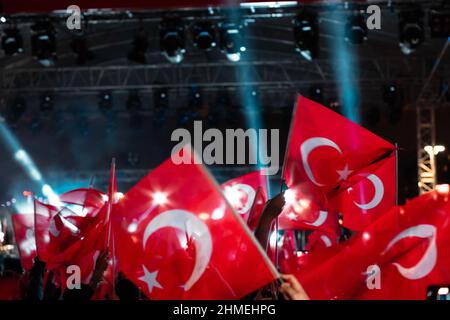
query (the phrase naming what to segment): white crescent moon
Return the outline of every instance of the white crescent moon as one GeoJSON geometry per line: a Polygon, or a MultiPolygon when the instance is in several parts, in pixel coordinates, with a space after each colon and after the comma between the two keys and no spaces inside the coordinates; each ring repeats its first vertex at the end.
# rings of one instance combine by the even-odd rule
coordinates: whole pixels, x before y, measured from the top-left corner
{"type": "Polygon", "coordinates": [[[304,223],[311,226],[318,227],[322,225],[326,220],[328,216],[328,212],[327,211],[323,211],[321,210],[318,217],[315,221],[311,223],[305,222],[304,223]]]}
{"type": "Polygon", "coordinates": [[[177,209],[163,212],[150,221],[144,232],[143,243],[144,248],[149,237],[156,231],[165,227],[171,227],[179,229],[187,233],[189,237],[193,236],[196,252],[196,259],[193,271],[190,277],[184,286],[186,291],[190,289],[198,280],[204,272],[210,260],[212,253],[212,239],[208,227],[197,216],[190,212],[183,210],[177,209]]]}
{"type": "Polygon", "coordinates": [[[303,166],[308,177],[315,185],[320,186],[325,186],[317,182],[313,174],[308,162],[308,158],[311,152],[315,149],[319,147],[331,147],[338,151],[341,155],[342,152],[338,145],[333,141],[326,138],[320,137],[316,137],[305,140],[300,147],[300,149],[303,166]]]}
{"type": "Polygon", "coordinates": [[[393,263],[403,277],[412,280],[416,280],[424,277],[428,275],[432,270],[436,264],[437,260],[436,233],[436,227],[432,225],[426,224],[422,224],[407,229],[403,231],[399,234],[389,243],[384,252],[384,253],[388,251],[393,245],[402,239],[409,237],[413,237],[426,238],[430,239],[429,245],[423,256],[415,266],[408,268],[404,267],[398,263],[393,263]]]}
{"type": "Polygon", "coordinates": [[[379,204],[382,200],[384,195],[384,186],[380,178],[374,174],[369,174],[366,178],[372,183],[375,189],[375,194],[373,198],[369,203],[365,204],[361,204],[354,201],[352,202],[361,209],[365,210],[369,210],[374,208],[379,205],[379,204]]]}
{"type": "Polygon", "coordinates": [[[250,186],[246,184],[236,184],[232,186],[232,187],[242,191],[246,193],[247,197],[247,202],[246,202],[244,207],[236,211],[240,214],[244,214],[248,212],[253,204],[256,194],[255,190],[250,186]]]}
{"type": "Polygon", "coordinates": [[[324,235],[321,235],[320,238],[327,248],[332,246],[332,244],[331,240],[328,236],[324,235]]]}

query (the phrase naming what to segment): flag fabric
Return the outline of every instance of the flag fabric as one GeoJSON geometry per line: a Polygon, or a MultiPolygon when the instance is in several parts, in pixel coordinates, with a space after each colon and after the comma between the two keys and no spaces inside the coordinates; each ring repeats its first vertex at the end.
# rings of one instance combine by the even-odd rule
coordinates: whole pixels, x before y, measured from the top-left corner
{"type": "MultiPolygon", "coordinates": [[[[115,207],[112,216],[117,258],[121,266],[121,271],[151,299],[238,299],[262,287],[278,277],[277,272],[245,224],[230,207],[222,194],[219,187],[203,166],[195,164],[174,164],[169,158],[133,187],[115,207]]],[[[185,147],[182,152],[192,158],[189,148],[185,147]]]]}
{"type": "Polygon", "coordinates": [[[24,270],[30,270],[33,265],[33,259],[37,256],[36,246],[34,224],[34,214],[13,214],[12,217],[12,221],[16,243],[18,248],[21,263],[24,270]]]}
{"type": "Polygon", "coordinates": [[[60,221],[56,222],[55,217],[60,212],[61,208],[52,205],[46,204],[34,198],[34,216],[35,234],[36,240],[37,252],[41,260],[49,263],[54,258],[50,256],[54,253],[49,253],[49,249],[52,233],[54,237],[58,232],[57,225],[60,221]]]}
{"type": "Polygon", "coordinates": [[[103,192],[92,188],[79,188],[77,189],[71,190],[59,196],[60,202],[70,205],[75,205],[80,206],[90,213],[92,215],[92,211],[98,210],[104,205],[106,196],[103,192]]]}
{"type": "Polygon", "coordinates": [[[248,225],[251,230],[255,229],[259,220],[264,205],[268,199],[268,195],[267,176],[263,175],[261,171],[257,171],[250,173],[228,181],[222,184],[221,187],[225,196],[230,204],[241,217],[248,225]]]}
{"type": "Polygon", "coordinates": [[[313,194],[309,192],[309,196],[305,193],[305,189],[298,186],[287,190],[284,193],[286,203],[279,217],[278,216],[279,229],[283,230],[287,230],[291,229],[296,230],[320,230],[329,234],[339,235],[338,215],[334,207],[329,207],[327,199],[320,193],[313,194]]]}
{"type": "Polygon", "coordinates": [[[309,296],[313,299],[352,299],[356,298],[365,299],[425,299],[428,286],[433,285],[450,283],[450,253],[448,249],[450,242],[450,208],[448,189],[444,193],[436,191],[423,195],[409,202],[405,206],[395,207],[348,241],[319,252],[310,254],[307,259],[299,262],[297,277],[309,296]],[[381,285],[379,289],[374,289],[367,284],[378,274],[381,278],[381,285]]]}
{"type": "Polygon", "coordinates": [[[367,130],[323,106],[299,95],[291,125],[283,172],[283,178],[289,188],[302,183],[307,182],[313,187],[320,189],[326,194],[338,187],[353,174],[358,172],[379,159],[395,150],[395,146],[391,144],[367,130]]]}
{"type": "Polygon", "coordinates": [[[339,191],[335,198],[334,202],[337,206],[336,210],[343,214],[343,226],[354,231],[360,231],[396,205],[396,154],[392,155],[376,164],[367,167],[358,173],[358,175],[350,178],[349,183],[350,187],[344,190],[339,191]],[[355,180],[362,178],[362,180],[355,180]]]}

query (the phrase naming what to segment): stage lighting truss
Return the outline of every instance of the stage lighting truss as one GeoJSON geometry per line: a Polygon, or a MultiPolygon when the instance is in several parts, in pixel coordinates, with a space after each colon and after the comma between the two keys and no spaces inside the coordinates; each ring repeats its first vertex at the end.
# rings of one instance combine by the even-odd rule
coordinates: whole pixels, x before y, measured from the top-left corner
{"type": "Polygon", "coordinates": [[[354,11],[348,18],[345,27],[345,40],[353,44],[361,44],[368,39],[367,26],[365,18],[363,14],[359,11],[354,11]]]}
{"type": "Polygon", "coordinates": [[[294,33],[294,38],[296,49],[303,57],[309,61],[318,57],[319,51],[319,25],[318,18],[316,13],[306,11],[302,11],[297,15],[293,21],[294,27],[293,29],[294,33]]]}
{"type": "Polygon", "coordinates": [[[216,34],[214,25],[208,21],[199,21],[194,24],[193,29],[193,43],[197,48],[206,51],[208,51],[217,46],[216,39],[216,34]]]}
{"type": "Polygon", "coordinates": [[[177,17],[169,17],[162,20],[160,26],[160,48],[163,55],[167,58],[169,62],[174,63],[180,63],[183,59],[186,51],[185,46],[185,28],[183,24],[181,19],[177,17]]]}
{"type": "Polygon", "coordinates": [[[407,55],[413,52],[422,44],[425,39],[424,20],[424,13],[421,9],[417,8],[412,10],[400,12],[399,17],[399,44],[401,49],[403,53],[407,55]]]}
{"type": "Polygon", "coordinates": [[[55,62],[56,58],[56,39],[55,37],[56,33],[53,26],[50,22],[46,21],[42,21],[33,25],[31,28],[33,32],[31,38],[31,43],[32,55],[37,58],[41,65],[46,67],[53,66],[55,62]]]}
{"type": "Polygon", "coordinates": [[[244,44],[242,32],[243,28],[242,26],[234,23],[229,22],[225,22],[220,25],[220,44],[221,50],[230,61],[235,62],[239,61],[241,58],[241,54],[247,50],[244,44]]]}
{"type": "Polygon", "coordinates": [[[16,28],[9,28],[4,30],[4,34],[2,38],[2,48],[5,54],[10,56],[15,55],[22,53],[23,53],[23,40],[21,35],[18,29],[16,28]]]}

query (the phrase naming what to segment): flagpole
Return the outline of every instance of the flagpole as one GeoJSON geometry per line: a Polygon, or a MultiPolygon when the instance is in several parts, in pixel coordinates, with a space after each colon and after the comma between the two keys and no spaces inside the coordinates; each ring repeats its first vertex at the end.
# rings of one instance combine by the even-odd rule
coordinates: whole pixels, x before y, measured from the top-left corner
{"type": "Polygon", "coordinates": [[[396,196],[396,206],[400,205],[399,204],[398,197],[399,199],[399,190],[398,173],[398,143],[395,143],[395,176],[396,174],[395,180],[396,186],[395,184],[396,196]]]}

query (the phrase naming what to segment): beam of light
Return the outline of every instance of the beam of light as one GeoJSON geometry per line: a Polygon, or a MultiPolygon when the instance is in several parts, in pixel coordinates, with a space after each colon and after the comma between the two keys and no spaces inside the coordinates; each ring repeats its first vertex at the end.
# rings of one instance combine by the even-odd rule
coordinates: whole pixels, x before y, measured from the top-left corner
{"type": "Polygon", "coordinates": [[[333,29],[327,30],[332,34],[329,39],[331,47],[331,57],[335,72],[335,81],[338,85],[338,91],[341,102],[343,115],[347,118],[356,123],[360,124],[360,117],[358,108],[360,97],[356,79],[358,79],[359,73],[358,67],[359,65],[357,53],[357,47],[345,42],[345,29],[343,23],[340,22],[346,21],[346,12],[339,10],[337,10],[331,14],[331,22],[327,24],[333,29]]]}
{"type": "MultiPolygon", "coordinates": [[[[241,99],[241,104],[244,109],[244,115],[246,119],[247,127],[257,130],[263,129],[263,123],[261,113],[262,108],[256,96],[256,88],[249,88],[243,85],[238,86],[241,99]]],[[[236,68],[236,77],[240,83],[253,83],[258,79],[254,79],[253,73],[250,67],[246,65],[242,65],[236,68]]],[[[262,144],[259,137],[255,145],[249,145],[249,153],[253,155],[257,155],[257,169],[262,170],[263,168],[260,160],[265,152],[267,147],[264,142],[262,144]]],[[[249,28],[246,28],[245,37],[242,37],[243,43],[240,48],[240,52],[245,52],[245,59],[252,60],[250,43],[246,43],[249,38],[249,28]]],[[[245,23],[239,14],[239,9],[235,9],[231,11],[230,16],[231,22],[237,25],[245,23]]],[[[267,174],[268,198],[272,197],[269,177],[267,174]]],[[[242,58],[239,52],[239,60],[242,58]]],[[[227,3],[232,3],[231,1],[227,1],[227,3]]]]}
{"type": "MultiPolygon", "coordinates": [[[[42,189],[42,193],[47,197],[50,202],[56,204],[60,203],[59,198],[49,185],[45,182],[41,173],[31,157],[22,146],[20,142],[10,130],[7,125],[6,120],[0,116],[0,134],[1,138],[5,141],[6,145],[10,151],[13,155],[15,160],[19,163],[22,168],[26,173],[31,180],[36,182],[40,184],[42,189]]],[[[15,205],[16,210],[20,211],[24,209],[17,203],[13,205],[15,205]]]]}
{"type": "Polygon", "coordinates": [[[62,205],[60,201],[59,196],[55,193],[50,185],[46,184],[45,183],[42,187],[42,192],[44,196],[46,196],[49,201],[49,203],[53,205],[58,206],[62,205]]]}

